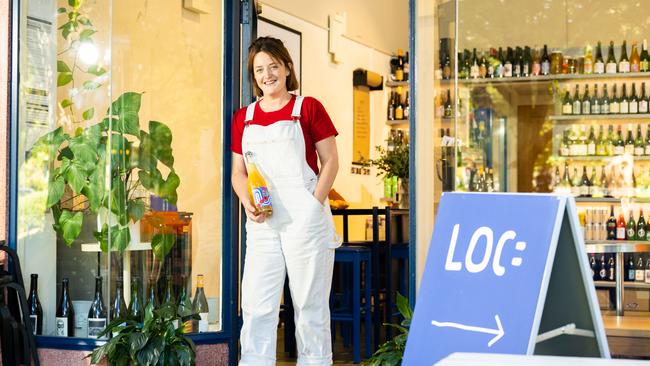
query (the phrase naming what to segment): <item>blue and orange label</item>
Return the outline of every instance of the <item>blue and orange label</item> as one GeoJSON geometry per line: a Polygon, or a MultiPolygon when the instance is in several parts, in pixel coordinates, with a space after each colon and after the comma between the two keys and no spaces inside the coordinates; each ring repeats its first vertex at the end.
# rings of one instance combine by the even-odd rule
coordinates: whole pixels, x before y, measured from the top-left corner
{"type": "Polygon", "coordinates": [[[271,206],[271,200],[269,192],[267,188],[265,187],[259,187],[252,189],[252,192],[255,206],[260,208],[261,209],[267,206],[271,206]]]}

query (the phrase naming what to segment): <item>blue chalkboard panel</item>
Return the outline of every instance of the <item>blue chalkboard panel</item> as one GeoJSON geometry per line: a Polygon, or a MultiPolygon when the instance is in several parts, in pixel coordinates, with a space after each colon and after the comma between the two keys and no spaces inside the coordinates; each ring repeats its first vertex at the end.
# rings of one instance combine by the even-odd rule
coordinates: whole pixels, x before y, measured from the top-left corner
{"type": "Polygon", "coordinates": [[[530,354],[534,347],[546,293],[567,198],[553,195],[518,194],[486,194],[448,193],[443,195],[437,216],[404,359],[403,365],[431,365],[453,352],[476,352],[530,354]]]}

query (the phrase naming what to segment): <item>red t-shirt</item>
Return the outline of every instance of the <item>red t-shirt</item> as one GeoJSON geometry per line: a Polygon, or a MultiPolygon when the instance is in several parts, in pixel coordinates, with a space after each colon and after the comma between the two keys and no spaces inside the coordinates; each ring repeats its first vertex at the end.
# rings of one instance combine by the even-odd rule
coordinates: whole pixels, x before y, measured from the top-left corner
{"type": "MultiPolygon", "coordinates": [[[[317,153],[315,145],[317,142],[329,137],[339,135],[333,123],[322,104],[314,98],[310,97],[304,97],[300,114],[300,123],[305,141],[306,153],[306,160],[308,164],[317,175],[319,172],[317,160],[317,153]]],[[[280,110],[269,112],[264,112],[260,107],[259,103],[256,104],[253,119],[250,123],[263,126],[267,126],[279,121],[292,120],[291,114],[297,97],[293,96],[291,100],[280,110]]],[[[246,107],[239,110],[234,114],[232,124],[232,133],[231,150],[235,153],[242,154],[242,139],[245,123],[246,107]]]]}

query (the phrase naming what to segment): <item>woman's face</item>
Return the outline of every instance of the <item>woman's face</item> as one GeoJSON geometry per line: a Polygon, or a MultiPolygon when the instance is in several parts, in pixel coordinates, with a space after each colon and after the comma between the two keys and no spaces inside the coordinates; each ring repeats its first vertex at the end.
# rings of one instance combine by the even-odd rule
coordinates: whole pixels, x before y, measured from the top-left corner
{"type": "Polygon", "coordinates": [[[253,69],[255,80],[258,86],[262,91],[263,96],[276,96],[287,92],[286,81],[289,74],[289,69],[281,62],[274,59],[269,54],[262,51],[257,53],[254,57],[253,62],[253,69]]]}

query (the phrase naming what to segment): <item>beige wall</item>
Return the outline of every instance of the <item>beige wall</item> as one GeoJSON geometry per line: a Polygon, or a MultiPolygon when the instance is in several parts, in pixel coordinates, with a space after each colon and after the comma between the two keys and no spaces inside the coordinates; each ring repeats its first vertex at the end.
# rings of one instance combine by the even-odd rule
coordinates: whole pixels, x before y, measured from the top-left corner
{"type": "MultiPolygon", "coordinates": [[[[337,139],[340,167],[334,186],[337,191],[351,203],[353,208],[381,206],[379,198],[383,196],[383,184],[381,178],[375,177],[374,171],[368,176],[351,174],[353,118],[352,72],[357,68],[364,68],[384,75],[388,74],[390,57],[374,49],[348,39],[343,39],[341,43],[341,62],[337,64],[332,63],[327,50],[328,40],[327,30],[268,5],[263,5],[262,16],[296,30],[302,33],[302,94],[314,97],[321,101],[332,119],[339,133],[337,139]]],[[[389,130],[386,124],[386,109],[389,90],[370,92],[371,154],[375,154],[373,146],[383,144],[389,130]]],[[[365,218],[350,218],[350,240],[365,240],[365,218]]]]}
{"type": "Polygon", "coordinates": [[[520,0],[487,1],[481,0],[459,0],[459,40],[461,48],[525,45],[542,45],[546,43],[551,47],[566,48],[581,47],[588,43],[593,44],[599,40],[608,43],[611,39],[618,45],[624,40],[639,40],[650,35],[650,10],[646,1],[632,0],[550,0],[544,1],[520,0]]]}
{"type": "Polygon", "coordinates": [[[220,294],[221,248],[221,147],[221,110],[222,10],[220,1],[209,1],[210,9],[208,14],[197,14],[184,9],[180,1],[114,0],[112,53],[113,59],[113,92],[114,98],[124,91],[143,91],[141,114],[141,125],[144,130],[149,120],[157,120],[169,124],[173,134],[174,166],[181,181],[178,191],[178,210],[193,212],[193,274],[205,273],[206,291],[208,297],[220,294]]]}
{"type": "Polygon", "coordinates": [[[385,53],[395,53],[398,47],[407,50],[409,29],[408,20],[408,0],[339,0],[317,1],[273,0],[262,0],[262,11],[265,12],[264,5],[267,4],[297,18],[304,20],[318,27],[328,29],[328,15],[338,12],[347,12],[347,30],[344,36],[385,53]]]}

